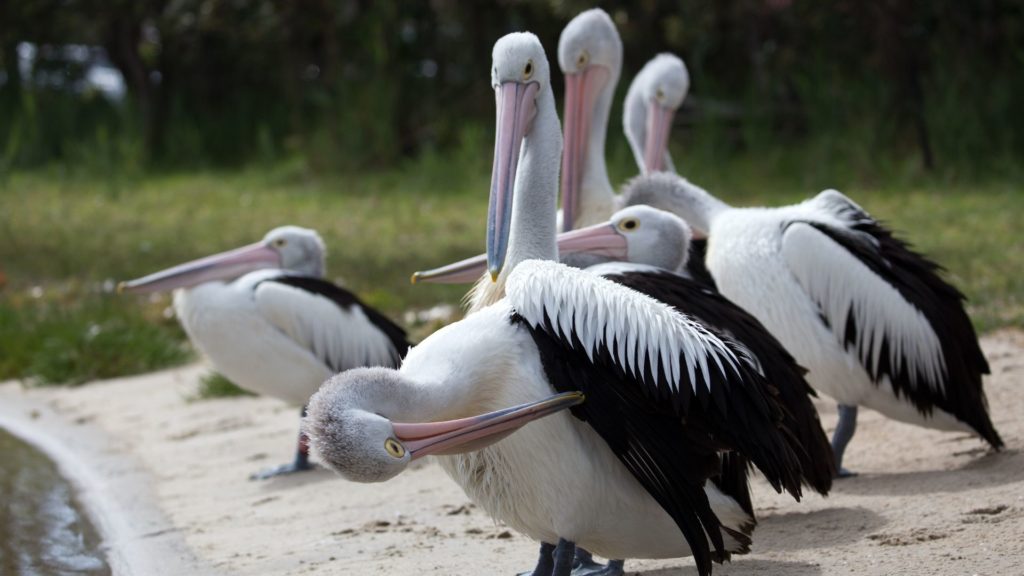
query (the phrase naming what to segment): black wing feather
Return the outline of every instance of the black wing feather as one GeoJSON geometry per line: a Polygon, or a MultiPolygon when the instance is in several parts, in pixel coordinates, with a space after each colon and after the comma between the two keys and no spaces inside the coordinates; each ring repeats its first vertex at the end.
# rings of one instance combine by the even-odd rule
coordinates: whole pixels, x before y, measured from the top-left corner
{"type": "MultiPolygon", "coordinates": [[[[979,344],[976,332],[964,308],[965,295],[941,278],[942,267],[921,254],[855,205],[839,195],[833,195],[829,200],[831,209],[841,218],[852,223],[848,230],[816,222],[805,222],[838,243],[872,271],[899,291],[901,295],[924,315],[941,344],[946,369],[944,386],[945,394],[936,394],[931,386],[914,386],[906,363],[893,367],[889,361],[889,343],[884,340],[877,369],[862,358],[862,364],[876,383],[887,375],[897,395],[903,394],[925,415],[936,406],[966,423],[995,448],[1000,448],[1004,445],[989,416],[981,378],[991,371],[979,344]]],[[[851,308],[844,340],[845,347],[856,354],[858,328],[851,308]]]]}
{"type": "Polygon", "coordinates": [[[557,391],[582,391],[587,401],[571,409],[574,415],[592,426],[636,479],[674,519],[690,547],[701,575],[710,574],[712,561],[728,558],[719,523],[702,488],[707,479],[722,474],[720,452],[736,449],[750,457],[778,491],[784,488],[798,496],[800,489],[800,463],[779,429],[783,411],[765,391],[766,385],[757,373],[740,364],[738,374],[709,362],[711,390],[699,383],[695,392],[688,383],[681,383],[678,392],[672,390],[658,369],[645,360],[643,381],[623,369],[612,355],[615,343],[597,347],[592,362],[575,333],[568,339],[562,337],[547,316],[544,324],[533,327],[517,313],[511,320],[527,328],[537,346],[546,375],[557,391]]]}
{"type": "Polygon", "coordinates": [[[717,286],[712,275],[706,267],[707,239],[692,239],[690,242],[689,253],[686,267],[686,271],[693,280],[712,289],[717,290],[717,286]]]}
{"type": "MultiPolygon", "coordinates": [[[[380,312],[361,301],[355,294],[333,283],[323,279],[308,276],[290,275],[283,275],[263,280],[260,284],[267,282],[275,282],[312,293],[326,298],[334,303],[340,308],[346,311],[357,305],[373,325],[385,335],[397,353],[398,358],[404,358],[410,346],[406,333],[403,329],[380,312]]],[[[333,371],[341,368],[332,366],[333,371]]]]}
{"type": "Polygon", "coordinates": [[[799,445],[794,447],[800,457],[804,483],[823,495],[830,490],[834,473],[834,461],[830,443],[822,427],[816,410],[810,399],[816,395],[804,378],[805,371],[756,318],[717,292],[694,281],[669,272],[629,272],[605,276],[610,280],[652,297],[675,308],[682,313],[698,319],[707,327],[723,338],[732,338],[751,351],[760,364],[763,374],[784,411],[784,426],[798,439],[799,445]]]}

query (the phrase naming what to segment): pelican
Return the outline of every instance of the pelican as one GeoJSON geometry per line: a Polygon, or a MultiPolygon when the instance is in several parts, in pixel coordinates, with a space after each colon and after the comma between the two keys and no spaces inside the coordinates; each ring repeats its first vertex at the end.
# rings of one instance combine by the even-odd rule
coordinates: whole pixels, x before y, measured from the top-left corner
{"type": "Polygon", "coordinates": [[[558,62],[565,79],[564,143],[561,179],[563,198],[561,230],[567,231],[577,227],[603,221],[619,206],[607,172],[605,160],[605,141],[612,100],[621,72],[623,53],[622,43],[614,23],[606,12],[597,7],[581,13],[569,22],[560,35],[558,49],[558,62]]]}
{"type": "MultiPolygon", "coordinates": [[[[687,264],[691,231],[685,222],[673,214],[644,205],[637,205],[618,210],[609,221],[557,235],[558,254],[563,262],[600,262],[585,269],[666,303],[682,313],[698,318],[706,326],[737,339],[753,353],[767,379],[780,390],[779,400],[785,405],[789,418],[786,426],[795,432],[806,450],[800,454],[805,484],[823,495],[829,491],[834,473],[832,452],[810,398],[813,394],[803,377],[803,371],[782,346],[755,318],[717,293],[713,288],[690,278],[687,264]]],[[[447,271],[420,273],[425,281],[467,279],[482,272],[487,267],[485,255],[451,265],[447,271]]],[[[596,563],[585,549],[577,548],[574,576],[612,576],[624,574],[623,560],[611,560],[606,567],[596,563]]],[[[744,508],[753,520],[753,510],[744,484],[737,490],[735,481],[732,486],[722,486],[726,495],[744,503],[744,508]]]]}
{"type": "MultiPolygon", "coordinates": [[[[580,13],[566,26],[559,39],[558,62],[566,80],[562,181],[563,205],[561,227],[562,231],[606,221],[611,214],[629,203],[622,195],[615,194],[608,175],[605,160],[605,141],[611,104],[622,67],[622,43],[613,21],[604,10],[596,8],[580,13]]],[[[675,169],[667,148],[674,114],[686,97],[689,87],[689,74],[681,59],[665,52],[650,60],[635,77],[628,90],[624,107],[623,127],[641,173],[675,169]]]]}
{"type": "Polygon", "coordinates": [[[748,348],[661,302],[596,275],[556,263],[555,222],[560,136],[546,57],[536,36],[519,32],[501,38],[494,46],[492,78],[499,110],[488,217],[487,266],[492,283],[500,286],[505,297],[438,331],[410,351],[400,369],[356,369],[333,377],[313,396],[304,426],[323,462],[352,481],[379,482],[398,474],[415,458],[437,453],[444,470],[489,514],[543,544],[535,574],[569,575],[576,544],[609,557],[675,557],[693,554],[700,575],[711,574],[711,562],[747,550],[751,516],[705,483],[720,471],[723,450],[748,458],[776,489],[801,495],[800,442],[784,425],[784,411],[748,348]]]}
{"type": "Polygon", "coordinates": [[[678,56],[668,53],[662,53],[649,61],[634,78],[628,90],[624,105],[623,120],[624,132],[638,165],[643,173],[662,171],[676,172],[667,144],[675,112],[682,104],[688,93],[690,82],[689,73],[684,63],[678,56]]]}
{"type": "Polygon", "coordinates": [[[808,371],[809,384],[839,402],[839,421],[832,440],[837,469],[842,477],[852,473],[841,466],[844,452],[855,431],[858,406],[866,406],[896,420],[940,430],[966,431],[980,436],[996,450],[1004,445],[989,417],[981,378],[990,371],[963,305],[964,296],[938,275],[939,266],[909,247],[854,202],[836,190],[827,190],[799,204],[775,208],[734,208],[679,176],[661,173],[636,178],[626,190],[633,200],[663,208],[683,217],[697,234],[708,237],[707,266],[724,295],[756,316],[808,371]]]}
{"type": "MultiPolygon", "coordinates": [[[[606,12],[597,7],[580,13],[564,28],[559,41],[558,60],[566,82],[565,113],[562,175],[563,209],[558,212],[559,229],[566,231],[578,227],[606,221],[614,211],[626,205],[636,204],[622,194],[615,195],[605,165],[605,140],[612,99],[621,72],[622,44],[614,24],[606,12]]],[[[640,171],[675,169],[668,150],[668,138],[674,113],[685,99],[689,88],[689,75],[684,63],[676,56],[665,53],[657,56],[646,64],[630,85],[624,106],[623,125],[640,171]]],[[[413,274],[411,282],[468,283],[480,279],[486,261],[483,254],[451,264],[413,274]]],[[[703,266],[704,239],[690,242],[689,274],[708,284],[714,284],[703,266]]],[[[468,298],[470,312],[493,302],[499,295],[484,282],[476,287],[468,298]]],[[[595,262],[576,252],[567,263],[584,267],[595,262]]]]}
{"type": "MultiPolygon", "coordinates": [[[[260,242],[169,268],[119,285],[119,292],[144,293],[185,288],[174,292],[174,312],[194,345],[210,359],[217,371],[246,390],[303,407],[322,382],[336,372],[359,366],[397,366],[409,347],[404,330],[380,313],[366,305],[350,292],[324,279],[326,247],[316,231],[291,225],[270,230],[260,242]],[[222,281],[238,278],[229,284],[222,281]]],[[[306,437],[300,434],[294,462],[253,474],[253,480],[310,469],[306,437]]]]}
{"type": "MultiPolygon", "coordinates": [[[[640,203],[629,197],[630,189],[617,195],[613,192],[604,163],[604,140],[611,99],[621,66],[621,42],[610,18],[603,10],[596,8],[581,13],[568,24],[560,37],[559,62],[566,76],[566,93],[565,148],[563,152],[562,187],[566,208],[558,214],[561,229],[570,230],[575,226],[603,223],[619,208],[640,203]],[[566,209],[570,215],[581,209],[580,216],[563,219],[566,209]],[[574,57],[578,70],[574,71],[569,67],[574,57]],[[588,140],[584,147],[579,139],[588,140]]],[[[667,144],[674,113],[685,99],[689,86],[689,76],[683,60],[666,52],[649,61],[631,83],[625,102],[624,128],[641,172],[674,169],[667,144]]],[[[486,255],[480,254],[451,264],[412,274],[412,283],[469,283],[477,281],[486,268],[486,255]]],[[[684,242],[690,250],[685,273],[713,287],[713,281],[703,266],[704,238],[684,242]]],[[[584,267],[609,259],[600,253],[565,248],[559,238],[560,254],[564,262],[577,267],[584,267]]],[[[493,302],[493,298],[471,297],[471,310],[493,302]]],[[[662,229],[667,233],[673,227],[667,226],[662,229]]]]}

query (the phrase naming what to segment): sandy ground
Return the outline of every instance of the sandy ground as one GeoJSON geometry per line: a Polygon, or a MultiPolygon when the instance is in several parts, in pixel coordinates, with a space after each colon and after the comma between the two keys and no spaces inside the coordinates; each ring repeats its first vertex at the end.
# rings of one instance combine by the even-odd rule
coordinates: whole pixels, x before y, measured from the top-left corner
{"type": "MultiPolygon", "coordinates": [[[[269,399],[247,398],[193,402],[188,400],[205,368],[199,365],[144,376],[97,383],[82,388],[25,390],[13,383],[0,385],[0,422],[29,428],[69,449],[93,477],[92,490],[109,497],[107,514],[126,514],[120,521],[121,542],[158,542],[148,556],[157,567],[135,573],[187,573],[244,574],[510,574],[533,566],[535,543],[496,524],[469,502],[459,488],[433,463],[422,464],[384,485],[351,484],[324,470],[262,482],[247,481],[249,472],[289,460],[298,422],[296,410],[269,399]],[[145,511],[155,503],[160,512],[145,511]]],[[[1009,448],[1000,454],[989,453],[977,439],[893,423],[872,412],[862,411],[858,432],[847,454],[847,464],[862,475],[839,482],[828,499],[810,495],[801,504],[773,493],[761,480],[755,481],[755,501],[760,517],[753,553],[714,569],[716,574],[778,576],[912,574],[1024,575],[1024,456],[1021,451],[1024,428],[1024,333],[1004,332],[985,337],[983,344],[994,371],[986,383],[995,422],[1009,448]]],[[[631,561],[628,572],[648,575],[697,574],[688,558],[668,561],[631,561]]],[[[836,420],[832,405],[822,402],[823,419],[829,430],[836,420]]]]}

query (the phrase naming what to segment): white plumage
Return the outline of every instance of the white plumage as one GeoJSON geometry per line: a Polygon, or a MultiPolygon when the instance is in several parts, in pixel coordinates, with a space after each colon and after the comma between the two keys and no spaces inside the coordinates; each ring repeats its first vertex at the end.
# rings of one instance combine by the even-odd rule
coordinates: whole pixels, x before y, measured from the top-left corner
{"type": "MultiPolygon", "coordinates": [[[[273,230],[256,244],[193,261],[122,284],[119,289],[133,293],[176,289],[174,303],[176,314],[194,345],[208,357],[217,371],[239,386],[254,393],[271,396],[297,406],[304,406],[326,378],[339,371],[360,366],[397,366],[408,346],[402,329],[340,287],[322,279],[325,256],[324,244],[315,231],[287,225],[273,230]],[[238,277],[231,284],[223,281],[238,277]]],[[[305,440],[301,436],[295,463],[269,471],[259,477],[308,469],[305,440]]]]}
{"type": "MultiPolygon", "coordinates": [[[[754,519],[739,504],[707,486],[707,480],[725,472],[721,450],[737,450],[750,457],[775,487],[800,495],[799,441],[782,430],[783,410],[748,355],[671,307],[598,276],[549,261],[556,257],[554,214],[558,169],[553,162],[560,139],[544,52],[535,35],[511,34],[495,43],[492,77],[499,110],[487,237],[489,296],[502,299],[433,334],[409,352],[399,371],[358,369],[334,377],[313,398],[307,423],[314,446],[328,464],[351,479],[380,482],[397,474],[417,455],[451,453],[460,445],[473,453],[441,457],[442,465],[470,496],[497,519],[541,542],[582,546],[610,557],[667,557],[694,554],[701,576],[710,574],[712,560],[747,548],[754,519]],[[573,413],[555,413],[507,437],[506,406],[556,402],[574,397],[573,413]],[[496,423],[490,438],[505,437],[500,443],[486,445],[488,426],[496,423]]],[[[722,483],[746,497],[745,468],[730,468],[735,484],[722,483]]],[[[557,575],[568,574],[568,567],[555,553],[557,575]]]]}
{"type": "Polygon", "coordinates": [[[682,379],[681,361],[685,363],[687,378],[695,394],[699,380],[710,392],[712,379],[708,361],[714,362],[721,374],[727,365],[738,376],[735,356],[720,339],[709,332],[699,323],[661,302],[615,283],[606,281],[592,272],[576,270],[554,262],[537,260],[520,263],[509,277],[506,287],[507,299],[519,314],[535,327],[549,322],[562,337],[571,342],[575,335],[592,361],[598,347],[605,346],[614,352],[616,360],[641,382],[645,377],[644,367],[648,366],[656,379],[661,375],[677,393],[682,379]]]}
{"type": "Polygon", "coordinates": [[[808,371],[808,383],[840,402],[841,418],[833,444],[838,462],[855,426],[857,405],[869,407],[897,420],[938,429],[972,431],[997,448],[1003,445],[989,418],[980,376],[989,370],[962,304],[963,296],[938,276],[937,266],[894,237],[852,200],[832,189],[799,204],[775,208],[732,208],[684,179],[669,174],[654,174],[633,180],[626,192],[635,201],[648,203],[682,216],[697,233],[708,236],[707,267],[722,294],[754,314],[808,371]]]}

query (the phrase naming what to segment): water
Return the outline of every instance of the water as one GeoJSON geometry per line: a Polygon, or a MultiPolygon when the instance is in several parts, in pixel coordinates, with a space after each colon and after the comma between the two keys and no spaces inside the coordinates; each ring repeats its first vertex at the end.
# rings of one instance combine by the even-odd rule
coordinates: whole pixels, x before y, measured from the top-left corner
{"type": "Polygon", "coordinates": [[[55,464],[30,446],[0,428],[0,576],[53,575],[107,575],[111,573],[100,548],[100,538],[75,500],[72,488],[60,475],[55,464]]]}

